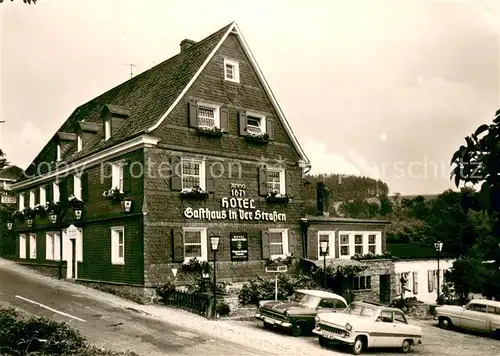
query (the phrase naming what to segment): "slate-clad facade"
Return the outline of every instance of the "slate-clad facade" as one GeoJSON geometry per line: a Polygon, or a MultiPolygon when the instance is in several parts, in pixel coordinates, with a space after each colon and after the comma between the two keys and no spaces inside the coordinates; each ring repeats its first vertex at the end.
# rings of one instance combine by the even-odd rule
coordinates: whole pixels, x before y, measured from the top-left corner
{"type": "Polygon", "coordinates": [[[19,197],[19,210],[53,202],[60,202],[58,220],[54,223],[42,212],[35,216],[31,225],[27,224],[27,216],[16,218],[11,236],[16,240],[16,258],[23,262],[57,272],[61,255],[64,266],[64,276],[88,283],[119,286],[135,293],[176,278],[178,283],[189,282],[191,277],[182,271],[182,265],[195,257],[199,260],[211,260],[210,235],[221,236],[218,255],[218,280],[245,280],[258,274],[265,274],[265,261],[271,257],[293,255],[301,258],[304,249],[300,222],[304,208],[302,177],[309,163],[257,66],[236,24],[232,23],[200,42],[182,41],[179,54],[79,107],[51,139],[26,171],[26,175],[12,187],[19,197]],[[113,201],[103,195],[117,187],[122,198],[132,201],[131,211],[125,212],[120,201],[113,201]],[[78,218],[67,202],[72,195],[83,201],[83,214],[78,218]]]}

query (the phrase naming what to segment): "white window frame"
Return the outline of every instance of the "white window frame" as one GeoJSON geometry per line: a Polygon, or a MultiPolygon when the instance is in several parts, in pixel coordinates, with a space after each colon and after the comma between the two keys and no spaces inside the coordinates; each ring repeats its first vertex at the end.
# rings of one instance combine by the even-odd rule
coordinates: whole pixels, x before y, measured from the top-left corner
{"type": "Polygon", "coordinates": [[[75,174],[73,177],[73,194],[77,199],[81,200],[82,198],[82,185],[81,178],[80,176],[75,174]]]}
{"type": "Polygon", "coordinates": [[[60,193],[59,186],[58,182],[53,182],[53,202],[59,202],[60,200],[60,193]]]}
{"type": "Polygon", "coordinates": [[[365,236],[365,234],[361,232],[362,233],[354,233],[353,240],[353,253],[356,254],[356,247],[362,246],[361,247],[361,251],[359,254],[363,255],[366,251],[365,246],[367,244],[365,236]],[[356,241],[356,236],[361,236],[361,244],[357,244],[356,241]]]}
{"type": "Polygon", "coordinates": [[[44,185],[43,185],[39,187],[39,204],[43,206],[45,206],[46,202],[46,189],[44,185]]]}
{"type": "Polygon", "coordinates": [[[104,138],[105,140],[109,140],[111,137],[111,121],[109,118],[104,120],[104,138]]]}
{"type": "Polygon", "coordinates": [[[24,197],[25,199],[24,193],[22,193],[18,195],[19,205],[19,211],[21,211],[25,208],[25,204],[24,197]]]}
{"type": "Polygon", "coordinates": [[[247,115],[247,123],[246,121],[247,132],[250,134],[259,134],[248,129],[249,127],[256,127],[255,125],[249,125],[248,123],[248,119],[255,119],[259,120],[259,124],[260,134],[264,134],[266,133],[266,116],[257,113],[251,112],[247,112],[246,117],[247,115]]]}
{"type": "MultiPolygon", "coordinates": [[[[186,247],[185,238],[185,232],[200,232],[201,253],[201,257],[197,257],[197,260],[202,261],[207,261],[208,259],[208,247],[207,232],[207,228],[199,227],[184,227],[183,230],[183,246],[184,262],[186,263],[194,257],[186,257],[185,254],[185,245],[186,247]]],[[[198,245],[196,244],[188,244],[191,245],[198,245]]]]}
{"type": "Polygon", "coordinates": [[[355,246],[357,246],[355,243],[355,235],[363,235],[363,254],[367,254],[369,250],[369,235],[375,235],[375,254],[379,255],[382,254],[382,233],[379,231],[339,231],[339,246],[348,246],[344,244],[340,244],[340,235],[349,235],[349,256],[342,255],[340,250],[340,258],[349,258],[355,255],[355,246]]]}
{"type": "Polygon", "coordinates": [[[231,82],[238,83],[240,82],[240,77],[239,62],[231,59],[224,58],[224,62],[223,60],[224,66],[224,79],[231,82]],[[232,66],[233,68],[233,78],[229,77],[228,75],[227,66],[232,66]]]}
{"type": "Polygon", "coordinates": [[[377,245],[378,237],[376,233],[368,233],[367,240],[367,253],[370,253],[377,254],[377,245]],[[373,236],[371,235],[375,236],[375,243],[373,244],[370,243],[370,236],[373,236]],[[373,246],[375,247],[375,251],[373,252],[370,251],[370,247],[371,247],[373,246]]]}
{"type": "Polygon", "coordinates": [[[60,243],[61,241],[59,232],[47,232],[46,235],[46,260],[52,260],[59,261],[60,259],[60,243]]]}
{"type": "MultiPolygon", "coordinates": [[[[285,169],[281,168],[272,167],[268,167],[267,170],[268,174],[270,172],[278,172],[279,174],[280,185],[278,194],[286,194],[286,184],[285,173],[285,169]]],[[[271,194],[272,190],[269,187],[269,177],[267,182],[269,191],[271,194]]]]}
{"type": "Polygon", "coordinates": [[[197,105],[198,109],[197,110],[198,126],[201,127],[209,127],[209,128],[213,127],[220,128],[220,106],[203,102],[198,102],[197,105]],[[214,112],[214,126],[204,125],[200,125],[200,118],[204,119],[202,118],[204,117],[200,117],[199,112],[200,108],[202,109],[206,109],[213,110],[214,112]]]}
{"type": "Polygon", "coordinates": [[[35,190],[30,190],[29,193],[29,207],[33,209],[35,206],[35,198],[36,198],[35,194],[35,190]]]}
{"type": "Polygon", "coordinates": [[[37,235],[34,233],[30,233],[29,236],[29,245],[30,259],[36,259],[37,257],[37,244],[36,246],[37,240],[37,235]]]}
{"type": "Polygon", "coordinates": [[[121,265],[125,264],[125,235],[123,226],[116,226],[110,228],[111,234],[111,263],[117,265],[121,265]],[[123,246],[123,256],[119,257],[119,245],[123,246]],[[123,242],[121,245],[119,242],[119,234],[121,231],[123,238],[123,242]]]}
{"type": "Polygon", "coordinates": [[[205,160],[186,158],[182,158],[181,161],[181,181],[182,189],[188,188],[192,188],[190,187],[185,187],[184,184],[184,175],[183,168],[184,164],[186,161],[200,164],[200,168],[199,172],[200,182],[199,187],[203,190],[205,190],[206,186],[206,179],[205,164],[205,160]]]}
{"type": "MultiPolygon", "coordinates": [[[[268,232],[271,233],[281,233],[282,235],[282,240],[281,244],[283,245],[283,254],[281,255],[272,255],[271,253],[270,258],[272,259],[281,258],[285,258],[289,253],[289,246],[288,229],[269,229],[268,232]]],[[[269,242],[270,246],[273,244],[279,244],[277,243],[273,243],[269,242]]],[[[271,247],[270,250],[271,252],[271,247]]]]}
{"type": "Polygon", "coordinates": [[[339,231],[339,258],[343,258],[345,259],[349,258],[354,255],[353,254],[353,244],[353,237],[352,233],[343,231],[339,231]],[[342,235],[346,235],[348,236],[348,240],[347,244],[343,243],[342,242],[341,237],[342,235]],[[348,254],[346,255],[342,253],[342,247],[344,247],[345,246],[349,247],[348,248],[348,254]]]}
{"type": "Polygon", "coordinates": [[[22,259],[26,259],[26,235],[24,234],[20,234],[19,237],[19,258],[22,259]]]}
{"type": "Polygon", "coordinates": [[[118,162],[114,162],[111,169],[112,171],[111,184],[111,188],[113,189],[118,188],[122,193],[124,188],[123,182],[124,172],[124,164],[123,160],[118,162]]]}
{"type": "Polygon", "coordinates": [[[82,135],[80,132],[77,136],[77,152],[80,152],[81,151],[83,147],[83,142],[82,135]]]}
{"type": "Polygon", "coordinates": [[[56,161],[61,161],[62,157],[61,152],[61,147],[60,143],[57,143],[56,150],[56,161]]]}

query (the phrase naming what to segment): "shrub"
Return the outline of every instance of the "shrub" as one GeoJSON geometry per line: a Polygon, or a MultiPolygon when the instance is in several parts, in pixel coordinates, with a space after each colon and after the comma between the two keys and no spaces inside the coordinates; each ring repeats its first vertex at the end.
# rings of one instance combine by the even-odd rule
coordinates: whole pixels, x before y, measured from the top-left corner
{"type": "Polygon", "coordinates": [[[217,303],[217,305],[216,310],[218,314],[219,312],[219,316],[228,316],[231,310],[229,304],[223,301],[221,301],[217,303]]]}

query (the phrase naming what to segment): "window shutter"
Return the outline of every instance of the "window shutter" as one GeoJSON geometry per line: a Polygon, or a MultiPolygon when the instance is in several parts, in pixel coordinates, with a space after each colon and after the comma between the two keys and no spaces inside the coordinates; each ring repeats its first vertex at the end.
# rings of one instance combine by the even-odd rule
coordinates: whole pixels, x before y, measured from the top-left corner
{"type": "Polygon", "coordinates": [[[261,234],[262,255],[262,259],[266,260],[270,258],[270,239],[269,232],[267,231],[262,231],[261,234]]]}
{"type": "Polygon", "coordinates": [[[274,123],[273,119],[269,118],[266,118],[266,132],[268,135],[270,140],[273,140],[274,138],[274,123]]]}
{"type": "Polygon", "coordinates": [[[335,231],[335,254],[334,258],[340,258],[340,238],[337,231],[336,233],[335,231]]]}
{"type": "Polygon", "coordinates": [[[437,290],[437,275],[438,271],[436,270],[434,270],[433,277],[433,283],[434,287],[432,288],[435,290],[437,290]]]}
{"type": "Polygon", "coordinates": [[[428,270],[428,292],[433,292],[434,287],[433,276],[434,271],[432,270],[428,270]]]}
{"type": "Polygon", "coordinates": [[[247,134],[247,129],[246,131],[247,125],[247,117],[245,112],[244,111],[240,111],[239,114],[239,135],[242,136],[246,136],[247,134]]]}
{"type": "Polygon", "coordinates": [[[293,197],[293,176],[292,172],[288,171],[285,171],[285,179],[286,189],[286,193],[288,197],[293,197]]]}
{"type": "Polygon", "coordinates": [[[46,232],[45,237],[46,247],[45,245],[46,259],[48,260],[53,259],[52,248],[51,241],[51,237],[48,232],[47,234],[46,232]]]}
{"type": "Polygon", "coordinates": [[[220,111],[220,129],[222,130],[229,131],[229,110],[226,108],[221,108],[220,111]]]}
{"type": "Polygon", "coordinates": [[[50,183],[46,184],[45,189],[46,198],[46,202],[52,202],[54,200],[53,197],[53,185],[51,181],[50,183]]]}
{"type": "Polygon", "coordinates": [[[60,200],[61,204],[66,204],[68,200],[68,194],[67,196],[68,190],[68,186],[67,181],[68,183],[68,177],[65,177],[60,179],[59,186],[60,200]]]}
{"type": "Polygon", "coordinates": [[[258,169],[259,190],[259,195],[262,196],[267,196],[268,192],[267,170],[267,167],[264,165],[260,165],[258,169]]]}
{"type": "Polygon", "coordinates": [[[60,233],[54,233],[54,260],[60,260],[61,258],[61,237],[60,233]]]}
{"type": "Polygon", "coordinates": [[[396,275],[396,294],[397,296],[401,295],[401,283],[400,278],[401,280],[401,275],[402,274],[398,273],[396,275]]]}
{"type": "Polygon", "coordinates": [[[72,195],[74,195],[74,175],[72,175],[67,177],[67,195],[68,197],[72,195]]]}
{"type": "Polygon", "coordinates": [[[24,192],[24,207],[28,207],[30,206],[29,191],[25,191],[27,192],[24,192]]]}
{"type": "Polygon", "coordinates": [[[296,252],[296,235],[295,231],[288,231],[288,252],[294,256],[295,256],[296,252]]]}
{"type": "Polygon", "coordinates": [[[83,201],[88,201],[89,197],[89,184],[88,173],[86,172],[84,172],[81,177],[82,198],[83,201]]]}
{"type": "Polygon", "coordinates": [[[180,228],[174,228],[172,232],[173,241],[172,242],[173,262],[183,262],[184,260],[184,243],[183,230],[180,228]]]}
{"type": "Polygon", "coordinates": [[[189,126],[194,128],[198,127],[198,107],[196,103],[194,102],[189,102],[189,126]]]}
{"type": "Polygon", "coordinates": [[[103,172],[104,170],[103,174],[104,180],[103,178],[104,188],[106,190],[108,190],[112,188],[112,165],[110,162],[107,162],[103,163],[104,167],[103,172]]]}
{"type": "Polygon", "coordinates": [[[40,202],[40,191],[39,189],[35,189],[34,191],[35,199],[35,205],[39,204],[40,202]]]}
{"type": "Polygon", "coordinates": [[[124,194],[130,194],[132,190],[132,177],[130,171],[130,167],[131,163],[130,161],[126,161],[123,165],[122,170],[123,168],[123,190],[124,194]]]}
{"type": "Polygon", "coordinates": [[[221,177],[222,169],[222,162],[217,161],[211,164],[207,164],[205,172],[206,176],[206,188],[207,192],[212,193],[216,192],[215,191],[216,179],[221,177]]]}
{"type": "Polygon", "coordinates": [[[418,272],[414,272],[412,273],[413,287],[413,292],[414,294],[418,294],[418,272]]]}
{"type": "Polygon", "coordinates": [[[182,172],[181,161],[180,157],[172,156],[171,159],[171,190],[174,191],[180,191],[182,188],[182,172]]]}

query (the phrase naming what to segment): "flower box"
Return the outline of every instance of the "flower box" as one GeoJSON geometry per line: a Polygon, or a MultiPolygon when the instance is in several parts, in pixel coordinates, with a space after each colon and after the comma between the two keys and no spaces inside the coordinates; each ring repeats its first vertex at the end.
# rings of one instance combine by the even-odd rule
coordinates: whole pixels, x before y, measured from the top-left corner
{"type": "Polygon", "coordinates": [[[127,213],[130,212],[132,204],[132,200],[126,199],[125,199],[121,201],[121,205],[123,212],[127,213]]]}
{"type": "Polygon", "coordinates": [[[68,203],[70,207],[74,210],[82,210],[84,205],[83,201],[79,199],[73,195],[71,195],[68,199],[68,203]]]}
{"type": "Polygon", "coordinates": [[[33,210],[35,214],[35,215],[40,216],[45,216],[46,214],[45,206],[41,205],[42,204],[37,204],[34,208],[33,210]]]}
{"type": "Polygon", "coordinates": [[[283,257],[274,258],[270,258],[266,261],[266,265],[264,266],[269,267],[283,266],[285,265],[289,267],[293,262],[293,256],[292,254],[288,254],[286,257],[282,258],[283,257]]]}
{"type": "Polygon", "coordinates": [[[55,202],[51,201],[46,203],[45,208],[46,212],[50,215],[51,213],[56,214],[57,214],[61,211],[60,210],[61,207],[59,202],[55,202]]]}
{"type": "Polygon", "coordinates": [[[209,194],[209,193],[198,187],[193,187],[195,188],[186,188],[182,189],[180,194],[181,198],[188,199],[192,199],[203,200],[208,198],[209,194]]]}
{"type": "Polygon", "coordinates": [[[260,144],[267,144],[269,141],[269,135],[265,133],[263,134],[258,134],[248,133],[245,137],[248,142],[260,144]]]}
{"type": "Polygon", "coordinates": [[[34,210],[32,208],[28,207],[27,207],[23,209],[22,213],[25,219],[28,219],[33,220],[35,216],[36,215],[34,210]]]}
{"type": "Polygon", "coordinates": [[[24,216],[22,211],[17,210],[12,213],[12,219],[15,220],[22,221],[24,220],[24,216]]]}
{"type": "Polygon", "coordinates": [[[272,191],[274,192],[270,192],[267,197],[267,201],[268,203],[281,204],[285,204],[289,202],[289,197],[285,194],[281,194],[276,191],[272,191]]]}
{"type": "Polygon", "coordinates": [[[217,127],[206,127],[200,126],[202,127],[198,127],[198,134],[202,136],[213,137],[217,137],[219,138],[223,136],[226,131],[221,129],[217,127]]]}
{"type": "Polygon", "coordinates": [[[118,188],[113,188],[103,192],[103,196],[108,200],[115,201],[122,201],[124,198],[125,194],[118,188]]]}
{"type": "Polygon", "coordinates": [[[182,265],[182,269],[187,272],[195,272],[199,273],[206,274],[210,273],[210,266],[207,261],[200,261],[195,257],[186,262],[185,261],[182,265]]]}

